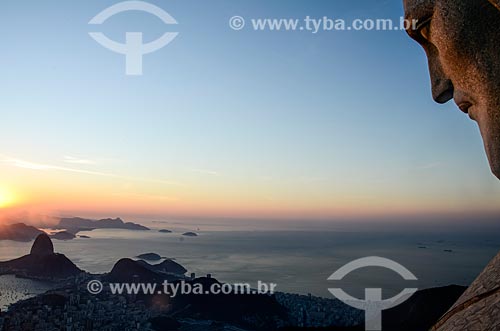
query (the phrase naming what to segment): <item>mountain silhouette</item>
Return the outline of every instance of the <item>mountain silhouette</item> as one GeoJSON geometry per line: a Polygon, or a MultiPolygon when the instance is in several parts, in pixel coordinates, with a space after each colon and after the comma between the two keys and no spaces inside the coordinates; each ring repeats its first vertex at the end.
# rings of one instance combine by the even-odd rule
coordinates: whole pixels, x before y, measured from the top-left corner
{"type": "Polygon", "coordinates": [[[44,234],[40,234],[36,239],[33,245],[32,246],[30,253],[32,255],[36,255],[41,256],[50,255],[54,254],[54,249],[53,244],[51,240],[48,235],[44,234]]]}
{"type": "Polygon", "coordinates": [[[142,260],[137,261],[137,262],[150,270],[157,272],[169,274],[182,275],[183,275],[188,271],[183,266],[172,260],[168,259],[160,263],[152,265],[142,260]]]}
{"type": "Polygon", "coordinates": [[[16,259],[4,262],[0,262],[0,270],[2,274],[13,274],[22,277],[38,279],[55,280],[65,279],[79,274],[83,272],[63,254],[54,253],[54,248],[50,237],[46,234],[40,234],[36,239],[29,254],[16,259]]]}
{"type": "Polygon", "coordinates": [[[28,242],[36,238],[40,234],[44,233],[44,232],[32,226],[29,226],[23,223],[18,223],[10,225],[0,225],[0,240],[8,240],[28,242]]]}
{"type": "Polygon", "coordinates": [[[140,282],[145,283],[155,283],[163,281],[166,278],[159,273],[152,270],[143,264],[147,262],[142,261],[142,263],[128,258],[123,258],[116,262],[111,271],[105,279],[111,282],[130,283],[136,283],[140,282]]]}
{"type": "Polygon", "coordinates": [[[75,233],[82,230],[95,229],[120,229],[137,230],[141,230],[146,231],[150,229],[142,225],[130,222],[125,222],[120,218],[114,218],[116,219],[109,218],[98,220],[93,220],[76,217],[74,218],[61,218],[57,227],[67,229],[70,233],[75,233]]]}

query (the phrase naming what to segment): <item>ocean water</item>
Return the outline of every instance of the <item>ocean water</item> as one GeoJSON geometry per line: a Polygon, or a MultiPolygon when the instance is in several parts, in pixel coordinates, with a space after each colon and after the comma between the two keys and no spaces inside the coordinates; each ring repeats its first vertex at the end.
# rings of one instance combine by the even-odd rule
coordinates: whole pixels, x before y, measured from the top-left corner
{"type": "MultiPolygon", "coordinates": [[[[330,297],[328,287],[341,287],[354,296],[363,297],[364,289],[368,287],[384,288],[384,297],[395,295],[406,287],[428,288],[453,284],[469,285],[486,265],[500,250],[500,237],[498,232],[486,231],[481,232],[459,231],[421,231],[401,230],[387,231],[352,229],[309,230],[305,229],[283,230],[258,230],[247,228],[234,231],[214,225],[209,226],[150,223],[155,229],[151,231],[97,230],[78,233],[92,237],[88,239],[79,238],[69,241],[54,240],[55,250],[66,255],[82,269],[92,273],[109,272],[118,259],[126,257],[132,258],[142,253],[152,252],[174,259],[198,276],[209,274],[221,281],[250,283],[253,287],[259,281],[277,284],[278,291],[330,297]],[[339,268],[350,261],[367,256],[379,256],[395,260],[417,275],[418,281],[407,282],[391,271],[378,268],[365,268],[355,271],[340,282],[327,281],[328,277],[339,268]],[[185,237],[181,234],[187,230],[199,232],[199,237],[185,237]],[[166,234],[157,232],[161,228],[172,229],[174,233],[166,234]]],[[[0,260],[8,260],[28,253],[32,244],[0,240],[0,260]]],[[[20,292],[25,291],[27,284],[17,283],[20,292]]],[[[0,284],[6,281],[3,275],[0,279],[0,284]]]]}
{"type": "Polygon", "coordinates": [[[35,296],[39,294],[43,293],[52,288],[53,284],[45,282],[40,281],[36,281],[25,279],[17,278],[13,275],[4,275],[0,277],[0,310],[3,310],[7,309],[9,304],[35,296]]]}

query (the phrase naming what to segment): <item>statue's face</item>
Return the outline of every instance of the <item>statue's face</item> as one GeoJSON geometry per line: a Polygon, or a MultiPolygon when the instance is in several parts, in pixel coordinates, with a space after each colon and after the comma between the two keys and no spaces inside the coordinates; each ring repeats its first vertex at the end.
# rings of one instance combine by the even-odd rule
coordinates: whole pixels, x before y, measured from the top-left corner
{"type": "Polygon", "coordinates": [[[478,123],[492,170],[496,176],[500,179],[500,11],[487,0],[404,0],[406,18],[419,20],[416,30],[408,30],[408,34],[414,39],[421,44],[426,52],[430,71],[433,97],[436,102],[443,103],[453,99],[460,109],[478,123]]]}

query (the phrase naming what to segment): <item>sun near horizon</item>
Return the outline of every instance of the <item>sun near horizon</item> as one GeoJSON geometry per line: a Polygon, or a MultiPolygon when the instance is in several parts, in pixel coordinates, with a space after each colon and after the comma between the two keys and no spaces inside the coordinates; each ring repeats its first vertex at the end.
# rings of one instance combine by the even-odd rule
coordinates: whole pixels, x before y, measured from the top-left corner
{"type": "Polygon", "coordinates": [[[16,202],[16,198],[13,192],[8,189],[3,187],[0,187],[0,209],[8,208],[14,206],[16,202]]]}

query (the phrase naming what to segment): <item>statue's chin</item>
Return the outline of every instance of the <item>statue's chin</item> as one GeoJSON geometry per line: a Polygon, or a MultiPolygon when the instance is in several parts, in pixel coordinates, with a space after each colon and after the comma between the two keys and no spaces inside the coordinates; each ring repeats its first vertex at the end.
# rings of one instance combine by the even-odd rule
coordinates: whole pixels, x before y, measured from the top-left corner
{"type": "Polygon", "coordinates": [[[488,145],[490,144],[486,143],[486,148],[490,165],[492,173],[499,179],[500,179],[500,145],[498,144],[494,144],[488,145]]]}
{"type": "Polygon", "coordinates": [[[500,179],[500,161],[498,162],[494,165],[492,163],[491,168],[491,169],[494,175],[499,179],[500,179]]]}
{"type": "Polygon", "coordinates": [[[475,119],[479,127],[491,170],[494,175],[500,180],[500,117],[497,117],[496,114],[491,115],[487,110],[494,109],[500,109],[497,107],[485,107],[480,109],[483,111],[476,111],[476,117],[475,119]]]}

